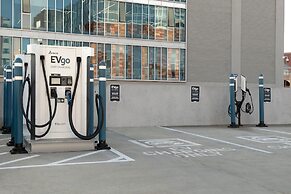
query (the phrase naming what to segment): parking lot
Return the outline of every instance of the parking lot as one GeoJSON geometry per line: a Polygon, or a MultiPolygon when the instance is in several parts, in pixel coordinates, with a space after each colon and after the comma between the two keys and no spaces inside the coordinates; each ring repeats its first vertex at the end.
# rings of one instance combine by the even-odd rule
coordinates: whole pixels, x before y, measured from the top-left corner
{"type": "Polygon", "coordinates": [[[244,194],[248,193],[261,194],[291,194],[291,126],[273,126],[266,128],[244,127],[237,129],[232,129],[225,127],[152,127],[130,128],[108,128],[108,142],[113,149],[105,151],[59,153],[46,153],[19,155],[9,155],[9,149],[5,145],[9,137],[5,135],[0,135],[0,193],[105,193],[118,193],[131,194],[142,193],[146,194],[175,193],[203,193],[244,194]]]}

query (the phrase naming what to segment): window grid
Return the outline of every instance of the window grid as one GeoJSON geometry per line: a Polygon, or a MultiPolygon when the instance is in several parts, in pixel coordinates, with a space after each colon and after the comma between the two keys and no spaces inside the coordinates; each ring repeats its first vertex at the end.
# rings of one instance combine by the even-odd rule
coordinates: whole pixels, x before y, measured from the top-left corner
{"type": "MultiPolygon", "coordinates": [[[[145,4],[131,3],[112,0],[96,0],[96,10],[91,8],[91,4],[95,0],[31,0],[3,0],[1,2],[1,27],[12,28],[16,28],[46,31],[95,35],[133,38],[136,39],[147,39],[151,40],[185,42],[186,40],[186,9],[169,7],[165,7],[145,4]],[[126,22],[120,20],[121,8],[124,9],[123,5],[127,8],[131,8],[129,15],[126,22]],[[173,30],[172,23],[169,19],[171,15],[174,8],[175,26],[173,30]],[[92,28],[93,22],[91,17],[96,14],[96,32],[92,28]],[[21,13],[14,13],[19,10],[20,6],[21,8],[21,13]],[[148,10],[147,16],[147,20],[144,14],[148,10]],[[124,37],[124,29],[127,33],[124,37]],[[109,4],[109,8],[104,6],[109,4]],[[173,33],[175,38],[171,38],[173,33]],[[55,5],[52,7],[52,2],[55,5]],[[60,22],[56,21],[63,20],[60,22]],[[21,5],[19,6],[20,1],[21,5]]],[[[179,1],[175,0],[170,2],[187,2],[185,1],[179,1]]]]}

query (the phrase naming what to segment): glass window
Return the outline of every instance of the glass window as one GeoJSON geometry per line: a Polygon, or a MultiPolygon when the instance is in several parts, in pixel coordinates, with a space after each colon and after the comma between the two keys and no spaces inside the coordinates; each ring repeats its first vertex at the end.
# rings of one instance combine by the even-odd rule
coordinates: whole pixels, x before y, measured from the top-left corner
{"type": "Polygon", "coordinates": [[[95,78],[98,72],[97,65],[98,65],[97,60],[97,51],[98,53],[97,43],[90,43],[90,47],[93,48],[94,52],[94,56],[91,56],[90,59],[90,64],[93,64],[94,70],[94,76],[95,78]]]}
{"type": "Polygon", "coordinates": [[[133,46],[133,79],[141,79],[141,47],[139,46],[133,46]]]}
{"type": "Polygon", "coordinates": [[[71,15],[72,11],[71,6],[71,0],[64,0],[64,32],[69,33],[71,33],[71,15]]]}
{"type": "Polygon", "coordinates": [[[161,78],[161,48],[155,48],[155,80],[160,80],[161,78]]]}
{"type": "Polygon", "coordinates": [[[154,73],[155,69],[154,71],[155,67],[154,69],[155,63],[154,65],[155,61],[155,51],[154,47],[149,47],[149,80],[154,80],[154,73]]]}
{"type": "Polygon", "coordinates": [[[132,46],[128,45],[126,47],[126,79],[132,79],[132,46]]]}
{"type": "Polygon", "coordinates": [[[104,0],[99,0],[98,3],[98,35],[104,35],[104,0]]]}
{"type": "Polygon", "coordinates": [[[105,44],[105,55],[106,71],[106,78],[111,78],[111,45],[109,44],[105,44]]]}
{"type": "Polygon", "coordinates": [[[31,0],[31,21],[32,29],[37,30],[46,30],[47,22],[47,0],[31,0]]]}
{"type": "Polygon", "coordinates": [[[121,45],[119,47],[119,78],[124,79],[125,79],[125,46],[121,45]]]}
{"type": "Polygon", "coordinates": [[[63,32],[63,25],[64,27],[63,22],[63,0],[56,0],[56,31],[59,32],[63,32]]]}
{"type": "Polygon", "coordinates": [[[126,35],[126,24],[125,26],[126,18],[126,12],[125,14],[126,9],[125,4],[126,6],[125,2],[119,2],[119,36],[121,37],[125,37],[126,35]]]}
{"type": "Polygon", "coordinates": [[[149,21],[150,19],[149,24],[149,39],[155,39],[155,6],[151,5],[149,7],[149,21]]]}
{"type": "Polygon", "coordinates": [[[128,38],[132,38],[132,3],[126,3],[126,37],[128,38]]]}
{"type": "Polygon", "coordinates": [[[185,72],[186,60],[186,50],[184,49],[180,49],[180,81],[185,81],[185,74],[186,70],[185,72]]]}
{"type": "Polygon", "coordinates": [[[48,0],[48,31],[56,32],[55,31],[55,20],[56,22],[55,17],[55,0],[48,0]]]}
{"type": "Polygon", "coordinates": [[[143,5],[143,18],[142,16],[143,22],[143,29],[142,29],[143,31],[142,36],[143,34],[143,39],[148,39],[149,25],[149,16],[148,12],[149,6],[147,5],[143,5]]]}
{"type": "Polygon", "coordinates": [[[75,33],[80,33],[78,34],[82,33],[82,1],[78,0],[72,0],[72,32],[75,33]]]}
{"type": "Polygon", "coordinates": [[[141,54],[142,60],[142,80],[148,80],[149,69],[148,66],[148,47],[142,47],[142,56],[141,54]]]}
{"type": "Polygon", "coordinates": [[[142,16],[142,5],[140,4],[133,4],[133,38],[141,38],[142,16]]]}
{"type": "Polygon", "coordinates": [[[30,13],[30,0],[22,0],[22,12],[25,13],[30,13]]]}
{"type": "Polygon", "coordinates": [[[12,26],[12,0],[2,0],[1,3],[1,27],[11,28],[12,26]]]}
{"type": "Polygon", "coordinates": [[[181,9],[181,21],[180,25],[181,33],[180,37],[182,42],[185,42],[186,40],[186,11],[185,9],[181,9]]]}
{"type": "Polygon", "coordinates": [[[156,39],[159,40],[167,40],[167,21],[167,8],[165,7],[158,7],[157,5],[156,10],[156,39]]]}
{"type": "Polygon", "coordinates": [[[118,14],[119,12],[118,7],[118,3],[117,1],[109,0],[105,0],[105,8],[104,6],[105,14],[105,35],[112,36],[118,36],[118,14]]]}
{"type": "Polygon", "coordinates": [[[30,24],[30,13],[23,13],[22,16],[22,29],[30,29],[31,25],[30,24]]]}
{"type": "Polygon", "coordinates": [[[7,65],[11,63],[12,53],[11,54],[12,48],[12,38],[10,37],[4,37],[3,35],[1,44],[2,49],[1,52],[2,66],[5,65],[7,65]]]}
{"type": "Polygon", "coordinates": [[[16,28],[20,29],[21,27],[21,0],[14,0],[14,23],[13,27],[16,28]]]}
{"type": "Polygon", "coordinates": [[[175,9],[175,22],[174,37],[174,41],[179,41],[180,31],[180,9],[176,8],[175,9]]]}
{"type": "Polygon", "coordinates": [[[123,79],[125,78],[124,74],[125,68],[125,59],[124,54],[125,56],[125,51],[124,46],[116,45],[112,45],[112,78],[115,79],[123,79]]]}
{"type": "Polygon", "coordinates": [[[22,48],[21,49],[21,53],[26,53],[27,51],[27,45],[31,44],[30,43],[30,38],[22,38],[22,42],[21,46],[22,48]]]}
{"type": "Polygon", "coordinates": [[[174,42],[172,41],[174,41],[174,29],[175,25],[174,14],[174,8],[168,8],[168,41],[174,42]]]}
{"type": "Polygon", "coordinates": [[[14,37],[13,40],[13,51],[12,56],[13,54],[12,59],[16,59],[15,58],[16,55],[21,53],[21,38],[17,37],[14,37]]]}
{"type": "Polygon", "coordinates": [[[89,34],[90,25],[89,10],[89,0],[82,0],[83,8],[83,34],[89,34]]]}
{"type": "Polygon", "coordinates": [[[95,35],[97,34],[97,1],[95,0],[91,0],[90,3],[91,3],[90,7],[91,5],[90,10],[90,34],[95,35]]]}
{"type": "Polygon", "coordinates": [[[48,43],[48,45],[56,45],[56,41],[54,40],[50,40],[49,38],[48,43]]]}
{"type": "Polygon", "coordinates": [[[162,80],[167,80],[167,48],[162,48],[162,80]]]}
{"type": "Polygon", "coordinates": [[[104,44],[100,43],[98,43],[97,46],[97,65],[94,72],[95,73],[95,77],[98,77],[98,66],[101,61],[104,61],[104,55],[105,57],[104,48],[104,44]]]}
{"type": "Polygon", "coordinates": [[[168,80],[173,80],[178,81],[179,79],[179,49],[170,49],[169,47],[168,52],[168,80]]]}

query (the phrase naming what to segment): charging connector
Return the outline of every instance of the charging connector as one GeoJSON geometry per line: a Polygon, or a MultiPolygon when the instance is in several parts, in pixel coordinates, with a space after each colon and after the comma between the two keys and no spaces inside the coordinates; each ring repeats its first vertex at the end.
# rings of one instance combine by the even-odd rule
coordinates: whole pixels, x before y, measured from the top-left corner
{"type": "Polygon", "coordinates": [[[51,88],[51,98],[53,99],[57,98],[57,90],[54,86],[54,88],[51,88]]]}

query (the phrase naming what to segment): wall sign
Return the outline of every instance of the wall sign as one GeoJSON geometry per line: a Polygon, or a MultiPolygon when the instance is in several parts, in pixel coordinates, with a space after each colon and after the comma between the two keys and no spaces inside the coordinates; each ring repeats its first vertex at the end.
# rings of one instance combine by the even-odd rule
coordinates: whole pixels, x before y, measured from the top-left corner
{"type": "Polygon", "coordinates": [[[110,85],[110,101],[116,101],[116,102],[120,101],[120,85],[110,85]]]}
{"type": "Polygon", "coordinates": [[[191,86],[191,102],[199,102],[200,98],[200,87],[198,86],[191,86]]]}
{"type": "Polygon", "coordinates": [[[264,102],[270,103],[271,101],[271,88],[264,88],[264,102]]]}

